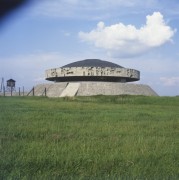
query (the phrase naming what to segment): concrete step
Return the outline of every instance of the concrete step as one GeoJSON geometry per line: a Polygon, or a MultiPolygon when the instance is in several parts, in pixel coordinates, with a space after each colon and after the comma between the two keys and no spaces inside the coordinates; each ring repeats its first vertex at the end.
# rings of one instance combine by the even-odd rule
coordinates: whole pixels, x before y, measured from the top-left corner
{"type": "Polygon", "coordinates": [[[80,83],[69,83],[65,89],[63,91],[60,96],[60,97],[71,96],[69,97],[74,96],[77,94],[77,93],[80,86],[80,83]]]}

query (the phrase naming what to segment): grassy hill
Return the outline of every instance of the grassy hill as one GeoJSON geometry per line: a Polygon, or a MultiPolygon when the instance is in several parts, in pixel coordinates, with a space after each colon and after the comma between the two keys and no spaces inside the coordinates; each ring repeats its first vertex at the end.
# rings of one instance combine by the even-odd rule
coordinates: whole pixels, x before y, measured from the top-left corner
{"type": "Polygon", "coordinates": [[[0,138],[1,142],[0,151],[0,179],[179,179],[179,97],[155,97],[133,96],[96,96],[94,97],[54,98],[36,97],[0,97],[0,138]]]}

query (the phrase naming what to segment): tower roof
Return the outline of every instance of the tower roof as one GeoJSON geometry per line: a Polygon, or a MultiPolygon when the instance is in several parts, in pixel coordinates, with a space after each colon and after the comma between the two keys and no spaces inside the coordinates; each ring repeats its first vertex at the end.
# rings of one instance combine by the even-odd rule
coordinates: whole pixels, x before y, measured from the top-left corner
{"type": "Polygon", "coordinates": [[[10,80],[7,80],[7,82],[16,82],[16,81],[12,79],[8,79],[10,80]]]}
{"type": "Polygon", "coordinates": [[[62,66],[62,68],[71,67],[110,67],[121,68],[123,67],[119,65],[111,62],[98,59],[86,59],[84,60],[78,61],[62,66]]]}

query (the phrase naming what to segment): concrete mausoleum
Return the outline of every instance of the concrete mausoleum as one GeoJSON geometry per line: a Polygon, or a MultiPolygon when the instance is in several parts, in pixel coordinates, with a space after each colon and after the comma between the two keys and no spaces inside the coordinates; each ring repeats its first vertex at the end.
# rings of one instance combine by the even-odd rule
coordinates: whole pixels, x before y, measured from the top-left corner
{"type": "Polygon", "coordinates": [[[140,72],[136,70],[132,69],[128,69],[113,63],[96,59],[86,59],[88,60],[79,61],[63,66],[60,68],[58,68],[46,70],[46,80],[48,80],[58,82],[62,82],[81,81],[93,81],[114,82],[125,82],[136,81],[140,79],[140,72]]]}
{"type": "Polygon", "coordinates": [[[46,88],[46,95],[50,97],[78,96],[106,95],[120,95],[124,94],[135,95],[158,96],[148,85],[129,83],[128,82],[140,81],[140,71],[133,69],[125,68],[117,64],[97,59],[87,59],[85,60],[79,61],[68,64],[58,68],[49,69],[45,71],[45,79],[49,81],[53,81],[55,83],[41,84],[37,85],[34,89],[35,89],[35,95],[40,96],[46,88]]]}

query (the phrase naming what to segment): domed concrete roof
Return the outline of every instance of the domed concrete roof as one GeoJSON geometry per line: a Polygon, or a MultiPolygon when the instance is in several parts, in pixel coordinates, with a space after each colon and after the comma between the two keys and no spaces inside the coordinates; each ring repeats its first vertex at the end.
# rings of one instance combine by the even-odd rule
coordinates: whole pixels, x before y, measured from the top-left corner
{"type": "Polygon", "coordinates": [[[62,68],[73,67],[108,67],[117,68],[121,68],[123,67],[119,65],[111,62],[98,59],[87,59],[79,61],[78,61],[62,66],[62,68]]]}

